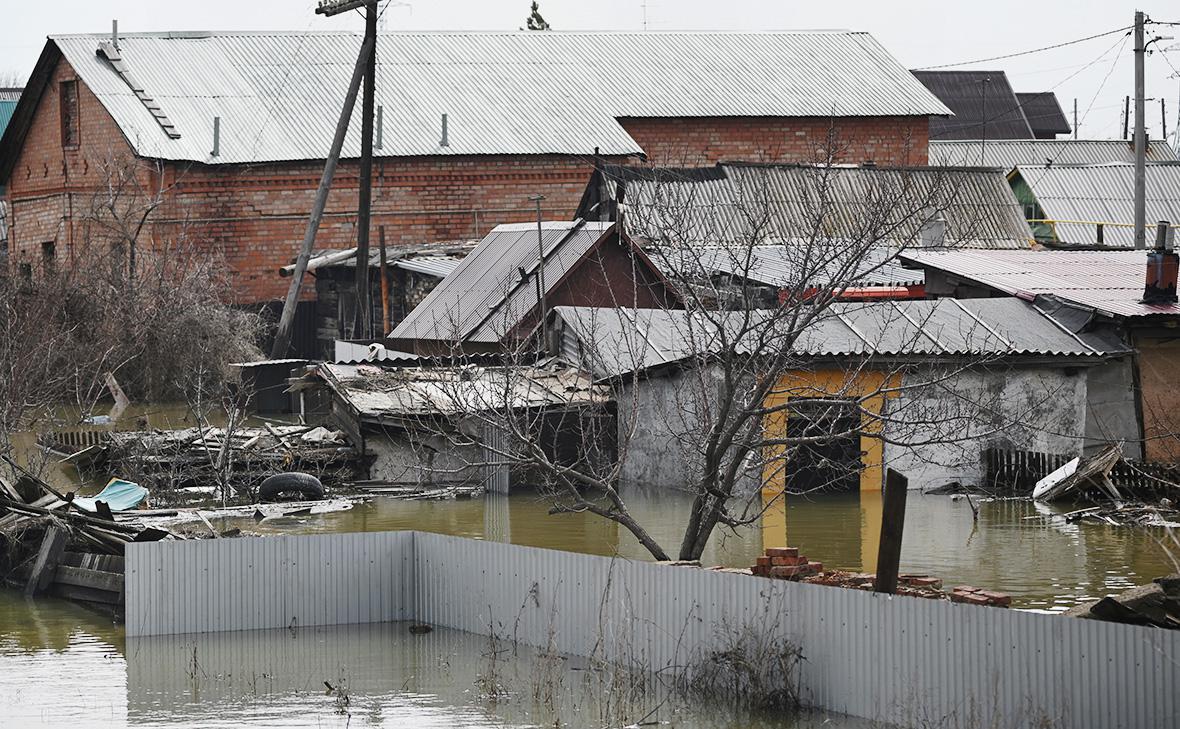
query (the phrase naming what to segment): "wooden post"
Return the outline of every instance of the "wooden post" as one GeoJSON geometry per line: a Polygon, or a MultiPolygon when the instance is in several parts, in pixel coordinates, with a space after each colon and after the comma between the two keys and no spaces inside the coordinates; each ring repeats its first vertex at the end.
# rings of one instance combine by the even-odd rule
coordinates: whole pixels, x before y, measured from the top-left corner
{"type": "Polygon", "coordinates": [[[384,225],[379,226],[380,275],[380,288],[382,309],[383,325],[382,337],[387,337],[391,332],[388,271],[387,264],[387,256],[384,225]]]}
{"type": "Polygon", "coordinates": [[[362,46],[338,122],[336,131],[318,188],[300,252],[298,256],[271,352],[272,359],[279,359],[287,356],[293,322],[307,266],[324,210],[355,103],[375,42],[370,39],[362,46]]]}
{"type": "Polygon", "coordinates": [[[52,525],[47,527],[35,562],[26,585],[25,596],[33,596],[45,590],[51,583],[61,556],[65,549],[67,538],[66,531],[56,526],[52,525]]]}
{"type": "Polygon", "coordinates": [[[883,497],[883,508],[882,523],[877,564],[877,571],[874,589],[876,592],[892,594],[896,592],[904,527],[905,510],[908,481],[903,475],[889,468],[886,475],[885,490],[883,497]]]}
{"type": "Polygon", "coordinates": [[[374,127],[377,15],[379,10],[375,1],[366,6],[366,19],[365,42],[372,45],[367,60],[363,87],[361,153],[359,164],[357,251],[355,271],[356,325],[354,332],[361,338],[372,337],[373,321],[370,269],[369,264],[372,190],[372,158],[374,127]]]}

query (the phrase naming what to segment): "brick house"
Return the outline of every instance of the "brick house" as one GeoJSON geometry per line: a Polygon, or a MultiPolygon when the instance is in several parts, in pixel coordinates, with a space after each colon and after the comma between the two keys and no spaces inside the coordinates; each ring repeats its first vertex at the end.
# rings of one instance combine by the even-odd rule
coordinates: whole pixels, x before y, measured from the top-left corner
{"type": "MultiPolygon", "coordinates": [[[[378,44],[377,103],[381,112],[374,170],[373,227],[383,226],[391,245],[481,237],[498,224],[526,221],[536,215],[528,196],[543,193],[546,219],[571,218],[596,160],[696,166],[726,160],[811,161],[832,147],[839,161],[887,164],[926,164],[929,117],[950,112],[902,66],[865,33],[439,33],[384,33],[378,44]]],[[[258,33],[228,32],[50,36],[0,145],[0,186],[8,185],[12,263],[34,268],[49,259],[69,260],[100,235],[84,219],[100,203],[113,169],[132,169],[132,189],[156,202],[134,245],[147,246],[184,236],[224,255],[233,278],[232,300],[242,304],[281,299],[288,283],[274,273],[297,252],[361,37],[352,33],[258,33]]],[[[355,242],[360,120],[358,103],[316,248],[347,248],[355,242]]]]}

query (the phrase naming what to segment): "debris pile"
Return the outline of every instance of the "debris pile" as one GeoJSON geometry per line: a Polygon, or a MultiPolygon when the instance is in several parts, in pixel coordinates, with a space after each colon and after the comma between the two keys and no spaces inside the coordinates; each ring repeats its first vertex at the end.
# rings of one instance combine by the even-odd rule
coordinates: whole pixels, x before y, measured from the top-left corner
{"type": "Polygon", "coordinates": [[[124,555],[127,543],[184,538],[167,530],[146,526],[135,517],[147,512],[112,512],[108,502],[96,499],[94,512],[88,511],[72,492],[63,494],[5,457],[5,461],[21,475],[14,486],[0,476],[0,580],[33,596],[44,593],[69,599],[120,616],[123,607],[124,555]]]}
{"type": "MultiPolygon", "coordinates": [[[[836,570],[824,571],[822,563],[809,561],[807,557],[799,555],[799,548],[767,548],[765,556],[756,557],[756,564],[749,570],[735,570],[759,576],[804,582],[812,584],[870,591],[875,589],[876,575],[871,573],[836,570]]],[[[968,586],[954,587],[949,595],[943,591],[943,580],[924,574],[900,574],[895,594],[921,598],[943,600],[996,607],[1010,607],[1011,597],[1004,593],[983,590],[968,586]]]]}
{"type": "Polygon", "coordinates": [[[798,580],[815,575],[823,571],[823,564],[818,562],[810,562],[806,556],[800,556],[798,548],[793,547],[773,548],[766,548],[765,555],[756,558],[756,564],[751,568],[754,575],[789,580],[798,580]]]}
{"type": "Polygon", "coordinates": [[[110,432],[102,442],[83,448],[65,459],[86,472],[114,472],[127,475],[158,493],[162,490],[201,487],[228,482],[233,489],[251,492],[268,476],[285,471],[297,471],[315,474],[325,483],[334,484],[356,478],[362,458],[341,433],[306,425],[266,425],[262,427],[245,427],[229,430],[212,427],[162,431],[110,432]]]}
{"type": "Polygon", "coordinates": [[[1170,629],[1180,629],[1180,573],[1159,578],[1147,585],[1138,586],[1118,595],[1080,605],[1066,612],[1065,616],[1170,629]]]}

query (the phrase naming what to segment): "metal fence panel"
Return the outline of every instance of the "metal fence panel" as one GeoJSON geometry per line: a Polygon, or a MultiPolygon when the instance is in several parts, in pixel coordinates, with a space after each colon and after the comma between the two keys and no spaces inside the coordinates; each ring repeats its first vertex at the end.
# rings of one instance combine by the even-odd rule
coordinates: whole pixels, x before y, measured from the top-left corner
{"type": "Polygon", "coordinates": [[[728,649],[733,631],[751,630],[767,644],[786,639],[801,649],[800,690],[808,705],[902,725],[1016,726],[1034,724],[1043,717],[1069,727],[1157,727],[1178,725],[1180,633],[772,580],[423,533],[407,532],[161,543],[130,546],[127,565],[127,630],[128,636],[285,626],[294,618],[302,625],[411,619],[572,654],[641,665],[653,670],[705,665],[713,652],[728,649]]]}

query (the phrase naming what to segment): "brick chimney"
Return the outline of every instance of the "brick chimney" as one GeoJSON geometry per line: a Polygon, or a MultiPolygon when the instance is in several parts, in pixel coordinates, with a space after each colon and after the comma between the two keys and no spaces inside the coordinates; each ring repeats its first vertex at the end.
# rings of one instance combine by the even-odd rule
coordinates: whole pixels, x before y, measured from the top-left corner
{"type": "Polygon", "coordinates": [[[1147,254],[1146,283],[1142,304],[1168,304],[1177,302],[1177,276],[1180,265],[1180,257],[1173,250],[1173,231],[1168,221],[1159,221],[1157,228],[1156,244],[1154,249],[1147,254]]]}

